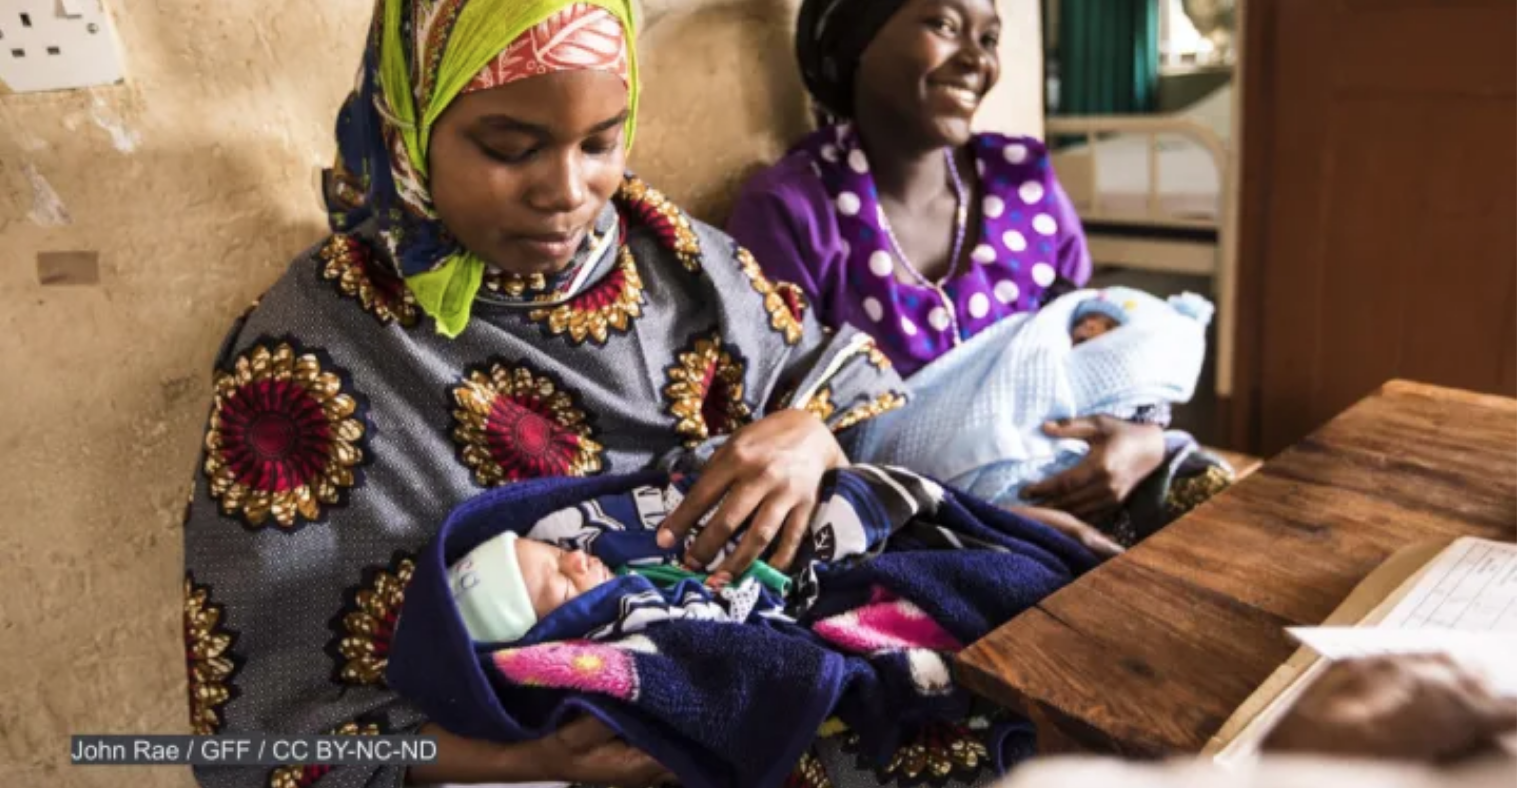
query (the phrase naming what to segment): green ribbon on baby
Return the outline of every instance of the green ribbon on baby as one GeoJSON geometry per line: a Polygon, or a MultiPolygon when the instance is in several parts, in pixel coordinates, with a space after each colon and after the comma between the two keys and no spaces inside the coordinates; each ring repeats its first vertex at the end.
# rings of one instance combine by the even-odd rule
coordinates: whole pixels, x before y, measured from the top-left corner
{"type": "MultiPolygon", "coordinates": [[[[633,567],[625,566],[616,570],[616,574],[620,576],[635,574],[642,576],[660,588],[671,587],[684,580],[693,580],[704,583],[710,574],[688,570],[677,565],[662,564],[658,565],[633,567]]],[[[739,576],[738,583],[751,577],[782,596],[787,595],[793,582],[786,574],[772,567],[763,561],[755,561],[746,571],[739,576]]]]}

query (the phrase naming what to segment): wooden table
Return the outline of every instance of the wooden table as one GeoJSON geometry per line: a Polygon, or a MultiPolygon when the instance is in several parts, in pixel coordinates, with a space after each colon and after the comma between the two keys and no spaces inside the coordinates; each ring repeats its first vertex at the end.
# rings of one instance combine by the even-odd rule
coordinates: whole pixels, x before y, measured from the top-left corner
{"type": "Polygon", "coordinates": [[[1119,558],[1110,561],[966,649],[958,659],[958,678],[968,689],[1033,718],[1046,751],[1093,750],[1144,756],[1197,751],[1246,697],[1295,650],[1282,628],[1320,623],[1368,573],[1397,548],[1430,538],[1469,535],[1512,541],[1515,534],[1515,401],[1394,380],[1237,484],[1119,558]]]}

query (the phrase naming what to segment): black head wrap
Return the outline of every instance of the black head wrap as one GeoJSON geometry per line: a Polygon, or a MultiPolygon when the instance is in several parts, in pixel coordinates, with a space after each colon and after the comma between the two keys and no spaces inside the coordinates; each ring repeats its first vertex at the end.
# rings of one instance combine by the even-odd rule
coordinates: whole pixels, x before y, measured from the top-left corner
{"type": "Polygon", "coordinates": [[[796,32],[796,52],[804,84],[815,102],[828,113],[839,118],[851,118],[853,111],[855,77],[861,55],[889,19],[906,4],[907,0],[802,0],[796,32]]]}

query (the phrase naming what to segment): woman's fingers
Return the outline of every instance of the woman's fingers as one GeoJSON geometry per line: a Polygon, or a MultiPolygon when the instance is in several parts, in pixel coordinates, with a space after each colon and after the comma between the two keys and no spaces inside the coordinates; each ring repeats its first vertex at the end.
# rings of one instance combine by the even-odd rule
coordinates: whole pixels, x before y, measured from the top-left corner
{"type": "Polygon", "coordinates": [[[1496,735],[1513,730],[1518,724],[1518,701],[1511,697],[1492,697],[1485,705],[1484,719],[1485,727],[1489,734],[1496,735]]]}
{"type": "Polygon", "coordinates": [[[648,788],[676,783],[675,775],[654,759],[640,751],[632,750],[635,759],[625,767],[626,778],[609,781],[614,784],[632,787],[641,786],[648,788]]]}
{"type": "Polygon", "coordinates": [[[1115,494],[1110,488],[1103,485],[1092,485],[1055,500],[1048,501],[1045,505],[1068,513],[1086,522],[1102,520],[1120,506],[1115,494]]]}
{"type": "Polygon", "coordinates": [[[660,525],[656,538],[657,544],[664,549],[670,549],[680,544],[687,534],[700,520],[709,511],[721,500],[728,487],[731,474],[715,458],[681,501],[660,525]]]}
{"type": "Polygon", "coordinates": [[[794,505],[778,494],[772,494],[763,501],[738,546],[728,555],[714,575],[723,577],[729,581],[740,576],[764,551],[778,532],[794,505]]]}
{"type": "Polygon", "coordinates": [[[1098,478],[1098,474],[1082,472],[1076,478],[1082,483],[1070,485],[1057,494],[1048,496],[1039,501],[1039,506],[1073,512],[1072,507],[1090,502],[1098,502],[1112,499],[1114,495],[1110,487],[1098,478]]]}
{"type": "Polygon", "coordinates": [[[1104,559],[1115,557],[1123,553],[1125,549],[1119,544],[1091,526],[1087,525],[1079,533],[1078,539],[1083,546],[1099,558],[1104,559]]]}
{"type": "Polygon", "coordinates": [[[584,715],[573,720],[557,729],[553,735],[559,738],[563,744],[573,752],[586,752],[615,739],[617,735],[612,729],[594,716],[584,715]]]}
{"type": "Polygon", "coordinates": [[[801,410],[787,410],[770,415],[737,431],[717,452],[683,501],[662,524],[656,538],[661,548],[674,548],[696,528],[707,511],[715,511],[685,553],[686,566],[696,568],[709,565],[751,517],[761,514],[714,575],[713,585],[745,571],[780,536],[777,558],[787,565],[796,553],[815,504],[815,493],[824,472],[848,463],[834,437],[817,418],[801,410]],[[767,514],[760,508],[773,497],[775,507],[767,514]]]}
{"type": "Polygon", "coordinates": [[[752,482],[738,483],[727,491],[716,511],[691,544],[685,555],[685,563],[688,569],[703,569],[717,557],[736,533],[765,500],[767,491],[763,485],[752,482]]]}
{"type": "Polygon", "coordinates": [[[654,758],[622,741],[618,740],[606,743],[586,754],[585,763],[596,784],[607,784],[637,788],[657,786],[675,781],[674,775],[654,758]]]}
{"type": "Polygon", "coordinates": [[[1042,427],[1045,434],[1053,438],[1073,439],[1089,441],[1099,438],[1105,434],[1099,417],[1082,417],[1070,419],[1062,419],[1051,422],[1046,422],[1042,427]]]}
{"type": "Polygon", "coordinates": [[[1122,547],[1093,526],[1065,512],[1041,507],[1010,507],[1010,511],[1048,526],[1076,541],[1101,558],[1110,558],[1122,553],[1122,547]]]}
{"type": "Polygon", "coordinates": [[[1095,465],[1089,455],[1073,467],[1042,481],[1024,488],[1022,494],[1023,500],[1036,501],[1042,503],[1062,499],[1094,485],[1096,481],[1095,465]]]}
{"type": "Polygon", "coordinates": [[[803,540],[809,536],[811,522],[816,506],[815,499],[807,498],[798,503],[791,511],[787,518],[776,547],[770,560],[772,566],[782,571],[788,571],[794,561],[803,540]]]}

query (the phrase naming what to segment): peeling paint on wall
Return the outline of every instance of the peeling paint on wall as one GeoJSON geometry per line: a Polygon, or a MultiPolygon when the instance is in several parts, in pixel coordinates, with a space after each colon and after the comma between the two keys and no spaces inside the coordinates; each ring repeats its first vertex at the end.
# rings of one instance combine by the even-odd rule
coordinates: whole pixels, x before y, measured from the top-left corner
{"type": "Polygon", "coordinates": [[[91,119],[95,124],[109,133],[111,137],[113,146],[119,151],[125,153],[130,153],[135,150],[139,141],[139,135],[118,118],[114,117],[104,102],[99,96],[95,96],[92,102],[91,111],[91,119]]]}
{"type": "Polygon", "coordinates": [[[72,219],[66,207],[54,189],[32,163],[24,163],[21,170],[30,183],[33,193],[33,206],[27,217],[33,222],[44,227],[65,226],[72,223],[72,219]]]}

